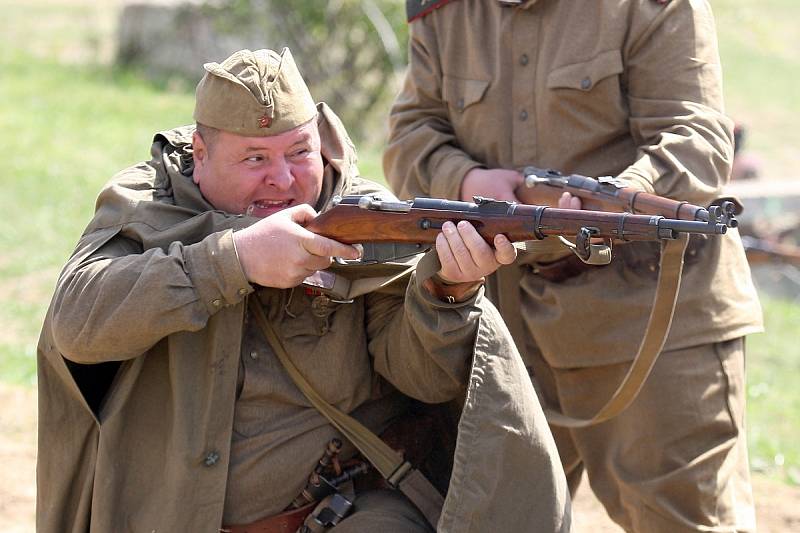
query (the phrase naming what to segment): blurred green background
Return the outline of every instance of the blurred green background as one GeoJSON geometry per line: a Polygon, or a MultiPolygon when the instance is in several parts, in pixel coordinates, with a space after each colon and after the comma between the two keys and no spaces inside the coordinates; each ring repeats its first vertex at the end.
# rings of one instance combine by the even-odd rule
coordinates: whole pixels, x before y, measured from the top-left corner
{"type": "MultiPolygon", "coordinates": [[[[113,66],[115,28],[119,11],[119,2],[91,2],[87,0],[27,1],[0,0],[0,127],[2,162],[0,169],[0,250],[0,383],[35,386],[35,348],[39,328],[57,276],[91,214],[96,192],[116,171],[147,158],[153,132],[191,122],[193,81],[167,77],[146,79],[138,69],[113,66]]],[[[800,6],[796,0],[715,0],[711,2],[717,18],[729,115],[748,126],[748,149],[759,153],[765,180],[795,180],[800,166],[800,101],[796,96],[800,78],[800,34],[797,30],[800,6]]],[[[749,435],[753,468],[791,484],[800,484],[800,354],[794,337],[800,329],[800,286],[781,298],[762,293],[768,332],[748,338],[749,435]]],[[[376,121],[361,131],[355,143],[360,147],[362,174],[381,179],[380,153],[385,132],[382,121],[376,121]]],[[[389,17],[403,46],[402,3],[397,1],[389,17]]]]}

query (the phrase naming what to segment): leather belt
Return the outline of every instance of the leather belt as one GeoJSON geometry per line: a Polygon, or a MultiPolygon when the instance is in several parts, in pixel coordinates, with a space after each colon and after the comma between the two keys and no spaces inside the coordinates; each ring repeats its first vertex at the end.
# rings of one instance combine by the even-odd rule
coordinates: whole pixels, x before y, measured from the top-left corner
{"type": "Polygon", "coordinates": [[[577,276],[591,269],[600,268],[608,265],[590,265],[585,263],[578,257],[575,254],[572,253],[562,258],[552,262],[543,264],[537,263],[531,265],[531,271],[535,274],[551,282],[559,283],[577,276]]]}
{"type": "Polygon", "coordinates": [[[239,525],[223,526],[220,530],[221,533],[295,533],[303,523],[305,519],[314,509],[318,502],[313,502],[300,508],[264,518],[252,523],[244,525],[239,525]]]}

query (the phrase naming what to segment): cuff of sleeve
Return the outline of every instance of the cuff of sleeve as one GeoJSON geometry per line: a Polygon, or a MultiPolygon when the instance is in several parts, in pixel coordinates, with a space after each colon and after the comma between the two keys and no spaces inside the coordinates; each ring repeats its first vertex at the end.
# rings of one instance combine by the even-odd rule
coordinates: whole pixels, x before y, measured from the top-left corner
{"type": "Polygon", "coordinates": [[[421,280],[415,273],[413,282],[410,284],[421,299],[434,308],[458,308],[475,304],[475,303],[482,291],[484,282],[454,284],[445,286],[435,282],[432,278],[421,280]]]}
{"type": "Polygon", "coordinates": [[[642,169],[635,165],[629,167],[618,176],[618,178],[627,182],[633,187],[648,193],[654,193],[654,183],[659,175],[658,171],[654,168],[642,169]]]}
{"type": "Polygon", "coordinates": [[[238,258],[234,244],[232,229],[210,235],[198,243],[186,247],[186,254],[187,272],[200,299],[210,314],[214,314],[224,306],[234,305],[242,301],[245,296],[254,290],[246,278],[238,258]]]}
{"type": "Polygon", "coordinates": [[[471,159],[460,153],[453,153],[448,156],[437,165],[431,184],[430,195],[434,198],[440,198],[461,200],[460,196],[461,184],[466,174],[472,169],[485,166],[480,163],[471,159]]]}

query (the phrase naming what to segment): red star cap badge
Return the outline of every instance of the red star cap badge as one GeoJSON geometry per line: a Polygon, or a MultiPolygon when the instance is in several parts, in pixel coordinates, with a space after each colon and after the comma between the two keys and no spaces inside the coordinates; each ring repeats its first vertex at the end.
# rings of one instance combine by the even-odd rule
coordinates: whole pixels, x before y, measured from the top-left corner
{"type": "Polygon", "coordinates": [[[270,127],[272,122],[272,118],[265,114],[258,119],[258,123],[260,128],[268,128],[270,127]]]}

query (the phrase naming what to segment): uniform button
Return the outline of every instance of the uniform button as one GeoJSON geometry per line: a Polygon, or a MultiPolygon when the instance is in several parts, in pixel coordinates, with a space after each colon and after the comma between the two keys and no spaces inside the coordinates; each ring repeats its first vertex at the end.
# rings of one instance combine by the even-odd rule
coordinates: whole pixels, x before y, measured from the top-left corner
{"type": "Polygon", "coordinates": [[[648,269],[652,272],[655,272],[657,269],[657,265],[653,263],[652,263],[648,265],[648,269]]]}
{"type": "Polygon", "coordinates": [[[529,61],[529,58],[527,54],[522,54],[520,57],[519,61],[520,65],[524,66],[528,65],[529,61]]]}
{"type": "Polygon", "coordinates": [[[465,106],[465,103],[463,98],[459,98],[457,102],[457,107],[459,110],[463,110],[465,106]]]}
{"type": "Polygon", "coordinates": [[[238,290],[238,294],[241,295],[245,295],[247,293],[247,289],[245,288],[241,288],[238,290]]]}
{"type": "Polygon", "coordinates": [[[585,77],[581,82],[581,87],[583,90],[587,90],[592,87],[592,82],[590,77],[585,77]]]}
{"type": "Polygon", "coordinates": [[[527,120],[528,116],[528,114],[526,110],[522,110],[519,115],[519,119],[522,121],[523,121],[527,120]]]}
{"type": "Polygon", "coordinates": [[[211,302],[214,307],[219,307],[221,304],[222,303],[220,299],[216,299],[211,302]]]}
{"type": "Polygon", "coordinates": [[[254,350],[252,351],[251,351],[249,355],[250,355],[251,359],[255,359],[254,360],[258,358],[258,352],[254,350]]]}
{"type": "Polygon", "coordinates": [[[204,465],[208,467],[214,466],[219,461],[220,457],[219,452],[213,451],[207,454],[204,460],[204,465]]]}

